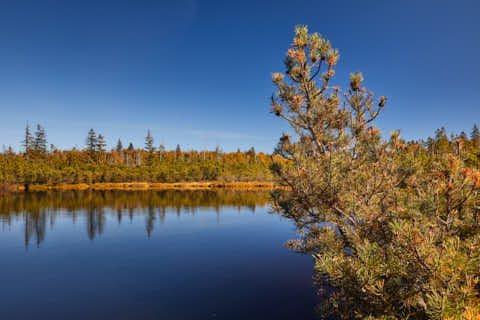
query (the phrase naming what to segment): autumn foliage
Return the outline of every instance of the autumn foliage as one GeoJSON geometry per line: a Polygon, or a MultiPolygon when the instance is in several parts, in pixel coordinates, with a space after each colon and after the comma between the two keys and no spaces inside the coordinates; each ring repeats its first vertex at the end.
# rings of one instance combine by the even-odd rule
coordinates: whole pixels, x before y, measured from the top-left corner
{"type": "Polygon", "coordinates": [[[325,318],[333,316],[343,319],[480,319],[480,173],[476,168],[479,159],[469,148],[478,142],[464,138],[428,141],[424,143],[403,141],[398,132],[393,132],[387,140],[373,124],[388,100],[384,97],[377,98],[365,88],[362,73],[351,73],[349,87],[345,90],[329,85],[340,55],[328,40],[316,33],[310,34],[305,26],[296,27],[294,40],[285,60],[286,72],[273,74],[273,82],[278,91],[272,96],[272,112],[288,122],[295,134],[281,136],[276,152],[289,162],[273,163],[272,168],[280,183],[289,187],[291,191],[278,191],[273,194],[274,208],[295,222],[300,232],[300,238],[288,243],[293,249],[313,255],[315,262],[315,276],[324,299],[319,308],[319,315],[325,318]]]}
{"type": "Polygon", "coordinates": [[[244,152],[239,151],[226,153],[219,150],[210,151],[204,150],[199,151],[163,150],[124,149],[120,150],[60,150],[56,149],[45,153],[17,153],[6,151],[0,154],[0,186],[22,185],[35,185],[56,186],[67,184],[121,183],[134,182],[163,183],[202,181],[233,182],[272,181],[273,177],[269,169],[272,159],[272,155],[252,150],[244,152]]]}

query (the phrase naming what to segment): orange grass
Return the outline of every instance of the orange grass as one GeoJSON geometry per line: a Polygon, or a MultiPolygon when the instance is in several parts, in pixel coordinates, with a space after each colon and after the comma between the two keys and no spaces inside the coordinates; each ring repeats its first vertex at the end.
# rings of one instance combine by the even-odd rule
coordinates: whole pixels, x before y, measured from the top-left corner
{"type": "MultiPolygon", "coordinates": [[[[265,181],[237,182],[205,181],[200,182],[185,182],[163,183],[133,182],[107,183],[81,184],[70,184],[48,185],[30,185],[29,188],[32,191],[61,190],[84,190],[88,189],[97,190],[166,190],[170,189],[187,190],[225,189],[242,190],[274,189],[278,187],[277,183],[265,181]]],[[[16,191],[23,191],[25,190],[24,186],[16,186],[16,191]]]]}

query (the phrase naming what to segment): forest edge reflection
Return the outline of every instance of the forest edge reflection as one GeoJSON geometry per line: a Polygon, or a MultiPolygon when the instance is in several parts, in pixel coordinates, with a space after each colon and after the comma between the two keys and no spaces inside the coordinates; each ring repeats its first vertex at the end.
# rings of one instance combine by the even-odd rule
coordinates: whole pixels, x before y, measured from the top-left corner
{"type": "Polygon", "coordinates": [[[126,215],[131,221],[134,215],[146,215],[146,231],[149,238],[153,230],[157,218],[163,223],[168,209],[173,209],[177,216],[187,213],[194,214],[199,210],[213,207],[219,217],[221,207],[231,207],[243,210],[255,211],[256,207],[266,205],[269,199],[269,193],[265,191],[194,190],[131,191],[109,190],[102,191],[84,190],[63,191],[25,192],[0,195],[0,222],[2,226],[9,225],[16,219],[23,219],[26,249],[33,240],[38,247],[45,240],[47,225],[54,226],[56,215],[61,214],[71,215],[74,225],[80,216],[86,217],[86,226],[89,239],[93,240],[98,235],[103,233],[108,208],[108,214],[115,215],[119,224],[126,215]]]}

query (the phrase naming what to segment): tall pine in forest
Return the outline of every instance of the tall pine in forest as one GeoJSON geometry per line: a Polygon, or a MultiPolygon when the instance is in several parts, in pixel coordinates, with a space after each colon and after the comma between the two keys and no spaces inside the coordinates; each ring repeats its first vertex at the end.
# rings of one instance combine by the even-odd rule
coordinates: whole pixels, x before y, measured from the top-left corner
{"type": "Polygon", "coordinates": [[[47,142],[45,129],[39,124],[37,124],[37,129],[35,133],[35,137],[33,147],[35,153],[40,154],[45,154],[47,151],[47,142]]]}
{"type": "Polygon", "coordinates": [[[116,147],[116,151],[119,152],[121,152],[123,150],[123,146],[121,141],[122,140],[118,139],[116,147]]]}
{"type": "Polygon", "coordinates": [[[153,157],[155,149],[154,144],[154,139],[151,134],[150,130],[148,130],[147,133],[147,135],[145,139],[145,149],[148,153],[148,164],[151,165],[153,160],[153,157]]]}
{"type": "Polygon", "coordinates": [[[145,150],[150,153],[153,153],[155,150],[154,143],[154,139],[152,135],[151,134],[150,130],[147,131],[147,135],[145,138],[145,150]]]}
{"type": "Polygon", "coordinates": [[[99,152],[105,152],[106,150],[106,143],[104,138],[103,135],[99,134],[97,138],[96,145],[96,151],[99,152]]]}
{"type": "Polygon", "coordinates": [[[474,126],[472,130],[471,136],[471,140],[474,146],[474,147],[478,149],[480,146],[480,131],[477,125],[475,123],[474,126]]]}
{"type": "Polygon", "coordinates": [[[93,128],[91,128],[88,133],[86,140],[87,151],[92,155],[95,153],[97,146],[97,137],[95,132],[93,128]]]}
{"type": "Polygon", "coordinates": [[[25,129],[24,141],[23,139],[22,144],[25,154],[28,155],[30,154],[33,149],[34,145],[34,139],[31,133],[29,123],[27,122],[25,129]]]}
{"type": "Polygon", "coordinates": [[[179,160],[182,154],[181,148],[179,144],[177,144],[175,152],[175,156],[177,160],[179,160]]]}

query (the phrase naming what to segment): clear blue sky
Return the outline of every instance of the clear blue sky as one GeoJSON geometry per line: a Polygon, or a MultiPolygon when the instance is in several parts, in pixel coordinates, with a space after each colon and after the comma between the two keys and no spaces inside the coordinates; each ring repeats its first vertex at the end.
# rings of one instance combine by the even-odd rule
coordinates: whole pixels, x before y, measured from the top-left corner
{"type": "Polygon", "coordinates": [[[273,90],[270,79],[272,72],[283,71],[283,59],[290,43],[294,25],[304,24],[328,37],[341,53],[336,82],[344,86],[349,72],[363,71],[368,89],[389,97],[388,108],[377,125],[387,131],[400,128],[405,138],[425,137],[442,125],[449,131],[470,130],[475,121],[480,124],[480,1],[453,1],[432,0],[400,1],[299,1],[213,1],[191,0],[161,1],[121,1],[14,0],[0,2],[0,144],[11,145],[18,150],[26,121],[43,125],[47,131],[49,142],[61,148],[83,147],[88,129],[92,127],[105,136],[112,147],[119,137],[126,144],[131,141],[137,146],[143,146],[146,130],[150,127],[157,146],[163,142],[169,149],[178,143],[184,148],[213,148],[218,144],[226,151],[250,148],[270,152],[286,125],[269,113],[268,98],[273,90]]]}

